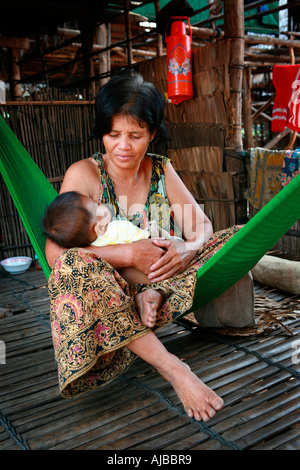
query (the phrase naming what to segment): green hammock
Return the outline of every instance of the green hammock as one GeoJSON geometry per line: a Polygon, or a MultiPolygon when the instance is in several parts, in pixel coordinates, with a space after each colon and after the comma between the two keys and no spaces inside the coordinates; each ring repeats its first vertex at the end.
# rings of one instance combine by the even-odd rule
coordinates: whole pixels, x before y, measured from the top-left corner
{"type": "Polygon", "coordinates": [[[58,195],[53,187],[28,153],[6,123],[4,119],[0,116],[0,171],[15,204],[34,250],[37,255],[45,276],[48,280],[51,270],[45,256],[45,246],[46,238],[42,231],[41,220],[46,208],[54,199],[58,195]]]}
{"type": "MultiPolygon", "coordinates": [[[[194,301],[191,311],[207,304],[222,294],[246,274],[259,260],[300,217],[300,173],[265,206],[238,232],[202,267],[198,271],[194,301]]],[[[41,229],[41,219],[46,207],[56,197],[57,193],[5,122],[0,116],[0,170],[16,206],[34,249],[37,254],[46,277],[49,278],[50,270],[45,257],[45,237],[41,229]]]]}

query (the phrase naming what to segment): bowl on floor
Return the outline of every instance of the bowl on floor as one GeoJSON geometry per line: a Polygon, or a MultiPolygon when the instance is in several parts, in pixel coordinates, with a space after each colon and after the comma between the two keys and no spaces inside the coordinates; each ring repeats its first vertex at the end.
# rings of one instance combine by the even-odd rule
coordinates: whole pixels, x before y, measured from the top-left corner
{"type": "Polygon", "coordinates": [[[1,264],[5,270],[11,274],[19,274],[23,273],[29,268],[32,261],[32,258],[24,256],[18,256],[16,257],[8,258],[1,261],[1,264]]]}

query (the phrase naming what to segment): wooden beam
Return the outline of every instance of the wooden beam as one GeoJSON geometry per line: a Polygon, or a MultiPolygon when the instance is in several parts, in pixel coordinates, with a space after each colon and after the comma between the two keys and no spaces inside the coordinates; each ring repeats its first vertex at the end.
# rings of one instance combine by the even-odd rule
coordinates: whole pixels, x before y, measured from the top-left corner
{"type": "MultiPolygon", "coordinates": [[[[261,112],[260,111],[259,116],[269,121],[272,121],[272,117],[268,115],[263,112],[261,112]]],[[[255,106],[256,105],[252,105],[251,108],[252,111],[254,111],[254,115],[255,115],[259,112],[258,111],[255,106]]],[[[254,122],[254,119],[253,120],[254,122]]]]}
{"type": "Polygon", "coordinates": [[[270,141],[263,147],[266,149],[271,149],[281,140],[287,135],[291,132],[291,130],[287,128],[284,131],[278,134],[270,141]]]}
{"type": "Polygon", "coordinates": [[[216,29],[210,28],[203,28],[192,26],[191,27],[192,33],[194,38],[201,39],[222,39],[224,36],[224,32],[216,29]]]}
{"type": "Polygon", "coordinates": [[[277,7],[268,9],[269,10],[264,10],[252,15],[245,17],[245,21],[250,21],[254,19],[261,18],[268,15],[284,10],[288,9],[293,8],[300,5],[300,0],[295,0],[297,1],[290,1],[289,3],[281,5],[277,7]]]}
{"type": "Polygon", "coordinates": [[[23,107],[30,106],[58,106],[77,105],[81,106],[82,105],[94,105],[96,101],[92,100],[44,100],[46,101],[40,100],[42,101],[6,101],[6,103],[5,104],[1,104],[1,107],[6,106],[25,106],[23,107]]]}
{"type": "Polygon", "coordinates": [[[0,36],[0,47],[14,48],[21,49],[30,49],[30,43],[29,38],[15,37],[0,36]]]}
{"type": "Polygon", "coordinates": [[[258,44],[271,45],[284,46],[288,47],[292,45],[295,48],[300,48],[300,41],[298,40],[293,40],[283,39],[272,37],[255,36],[253,35],[250,36],[246,35],[245,38],[245,43],[250,44],[258,44]]]}
{"type": "Polygon", "coordinates": [[[252,119],[253,121],[270,106],[273,101],[273,97],[274,96],[270,97],[268,101],[265,103],[257,110],[255,112],[252,116],[252,119]]]}
{"type": "MultiPolygon", "coordinates": [[[[156,57],[156,52],[147,50],[133,48],[132,50],[132,54],[134,55],[148,57],[156,57]]],[[[99,44],[93,44],[93,51],[99,51],[100,54],[104,49],[104,52],[107,52],[107,47],[99,44]]],[[[122,52],[125,54],[124,49],[125,48],[119,47],[112,47],[110,50],[117,53],[122,52]]],[[[80,48],[82,46],[81,43],[73,43],[73,46],[76,47],[80,48]]]]}

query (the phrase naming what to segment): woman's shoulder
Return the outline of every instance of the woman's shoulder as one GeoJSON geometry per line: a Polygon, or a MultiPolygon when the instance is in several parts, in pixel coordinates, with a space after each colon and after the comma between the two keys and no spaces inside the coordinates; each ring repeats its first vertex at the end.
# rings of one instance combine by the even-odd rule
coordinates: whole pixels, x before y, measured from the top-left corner
{"type": "Polygon", "coordinates": [[[88,157],[90,158],[85,158],[77,161],[71,164],[67,171],[68,172],[72,171],[73,172],[81,171],[83,169],[89,170],[88,169],[92,170],[92,169],[97,167],[97,164],[95,159],[93,158],[95,157],[88,157]]]}
{"type": "Polygon", "coordinates": [[[86,158],[73,163],[70,166],[67,170],[65,175],[65,179],[74,179],[87,177],[88,178],[92,177],[93,175],[97,175],[97,163],[92,159],[94,158],[86,158]]]}
{"type": "Polygon", "coordinates": [[[73,163],[67,170],[62,184],[61,192],[73,190],[77,190],[85,194],[90,195],[91,190],[96,184],[98,180],[97,175],[97,163],[91,158],[86,158],[73,163]]]}

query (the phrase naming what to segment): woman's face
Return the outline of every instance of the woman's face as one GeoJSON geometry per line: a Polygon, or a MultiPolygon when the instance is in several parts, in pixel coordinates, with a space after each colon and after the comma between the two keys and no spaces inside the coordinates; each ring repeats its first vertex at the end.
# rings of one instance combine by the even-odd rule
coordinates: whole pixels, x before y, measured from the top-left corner
{"type": "Polygon", "coordinates": [[[111,163],[122,169],[131,169],[137,167],[143,158],[147,150],[149,144],[155,135],[155,132],[151,133],[147,124],[143,122],[139,122],[130,116],[126,115],[115,115],[112,120],[112,125],[110,133],[103,135],[103,141],[106,151],[111,163]]]}

